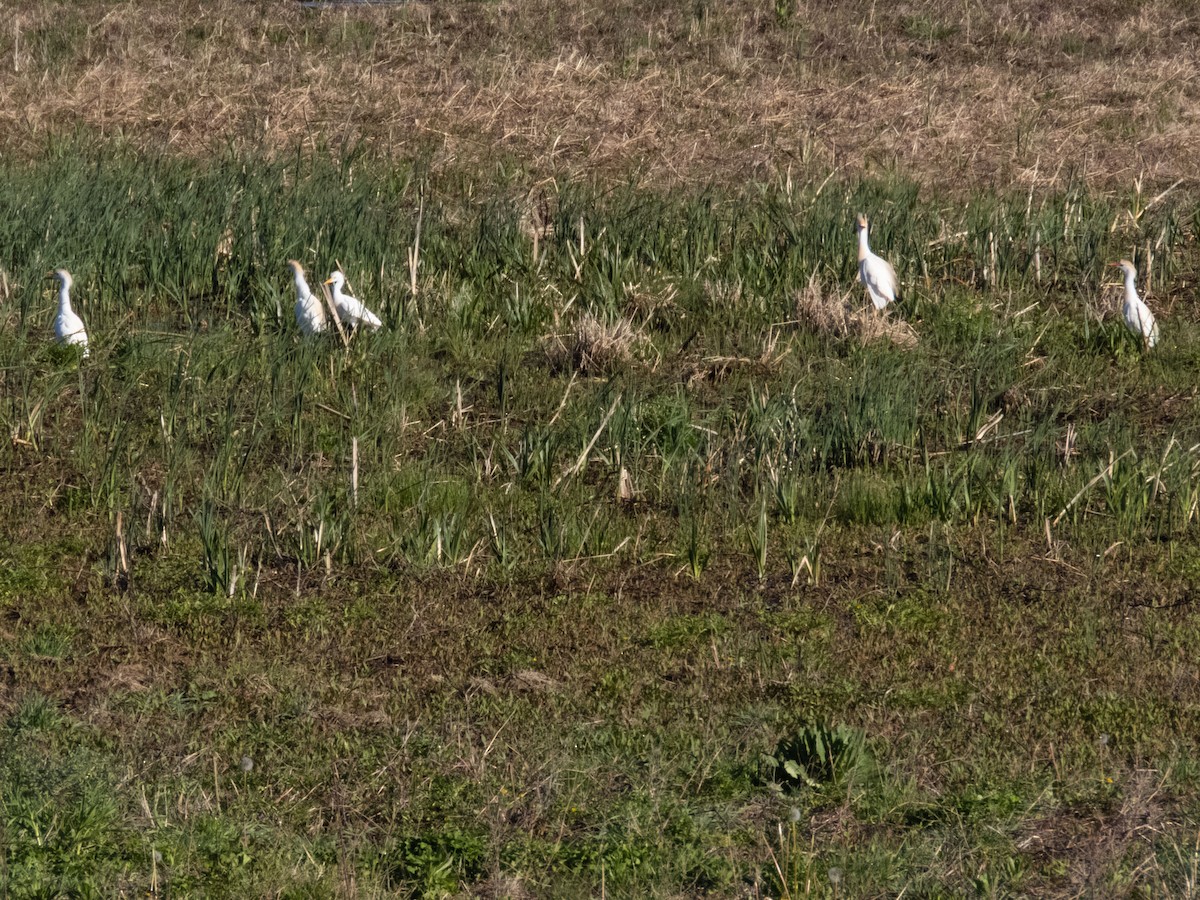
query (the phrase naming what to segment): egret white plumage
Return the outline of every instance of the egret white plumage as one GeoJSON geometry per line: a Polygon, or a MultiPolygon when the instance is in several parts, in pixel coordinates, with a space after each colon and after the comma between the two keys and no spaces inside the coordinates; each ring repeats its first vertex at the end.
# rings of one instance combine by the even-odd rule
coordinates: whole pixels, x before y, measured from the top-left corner
{"type": "Polygon", "coordinates": [[[1142,341],[1146,349],[1154,347],[1159,340],[1159,330],[1153,314],[1139,295],[1136,286],[1137,270],[1131,261],[1122,259],[1118,262],[1108,264],[1123,270],[1125,294],[1123,313],[1127,328],[1142,341]]]}
{"type": "Polygon", "coordinates": [[[72,277],[66,269],[60,268],[47,274],[57,278],[60,284],[59,291],[58,311],[54,321],[54,330],[57,342],[64,345],[75,345],[81,347],[83,357],[88,356],[88,338],[83,321],[73,309],[70,300],[70,289],[73,283],[72,277]]]}
{"type": "Polygon", "coordinates": [[[345,282],[345,277],[341,271],[334,271],[324,283],[331,286],[333,303],[339,318],[343,324],[352,328],[362,325],[369,327],[373,330],[380,328],[382,324],[381,320],[360,301],[353,297],[343,292],[342,288],[345,282]]]}
{"type": "Polygon", "coordinates": [[[871,251],[868,242],[869,221],[863,214],[858,214],[856,224],[858,239],[858,267],[860,280],[865,287],[875,308],[880,311],[898,298],[898,283],[895,272],[891,264],[871,251]]]}
{"type": "Polygon", "coordinates": [[[303,335],[312,335],[322,333],[326,327],[326,318],[322,300],[312,293],[307,282],[302,264],[295,260],[289,260],[288,264],[292,271],[297,294],[295,313],[297,323],[303,335]]]}

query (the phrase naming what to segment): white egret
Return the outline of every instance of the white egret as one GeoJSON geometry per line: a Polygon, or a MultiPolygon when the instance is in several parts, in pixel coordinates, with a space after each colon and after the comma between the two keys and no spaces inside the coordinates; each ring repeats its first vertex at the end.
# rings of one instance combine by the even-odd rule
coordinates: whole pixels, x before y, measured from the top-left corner
{"type": "Polygon", "coordinates": [[[54,330],[57,342],[64,345],[73,345],[81,347],[83,357],[89,356],[88,338],[83,321],[73,309],[70,300],[70,289],[73,283],[72,277],[66,269],[60,268],[47,274],[56,278],[60,281],[58,309],[54,324],[54,330]]]}
{"type": "Polygon", "coordinates": [[[374,331],[382,326],[382,321],[359,300],[341,291],[346,279],[341,271],[334,271],[324,284],[331,285],[333,304],[340,320],[343,324],[352,328],[362,325],[369,327],[374,331]]]}
{"type": "Polygon", "coordinates": [[[898,282],[892,265],[871,251],[868,242],[868,219],[860,213],[857,217],[856,228],[858,239],[858,265],[860,282],[865,286],[875,308],[880,311],[898,298],[898,282]]]}
{"type": "Polygon", "coordinates": [[[1159,330],[1152,312],[1140,297],[1136,287],[1137,272],[1132,262],[1123,260],[1108,265],[1121,269],[1124,276],[1125,297],[1123,308],[1124,319],[1128,329],[1143,342],[1145,349],[1154,348],[1159,338],[1159,330]]]}
{"type": "Polygon", "coordinates": [[[289,260],[288,264],[292,271],[297,294],[295,313],[297,324],[304,335],[314,335],[323,332],[326,327],[326,317],[321,299],[312,293],[307,283],[302,265],[297,260],[289,260]]]}

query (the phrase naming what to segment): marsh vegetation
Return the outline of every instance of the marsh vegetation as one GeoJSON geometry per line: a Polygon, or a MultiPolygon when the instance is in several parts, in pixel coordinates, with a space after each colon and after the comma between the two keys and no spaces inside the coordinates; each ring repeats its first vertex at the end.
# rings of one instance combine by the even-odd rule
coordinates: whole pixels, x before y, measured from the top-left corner
{"type": "MultiPolygon", "coordinates": [[[[534,29],[539,6],[442,5],[378,11],[175,9],[172,55],[205,58],[232,117],[211,116],[203,149],[174,143],[191,71],[109,112],[162,110],[170,137],[155,147],[152,123],[65,125],[37,106],[0,161],[0,633],[0,878],[11,895],[592,896],[1193,895],[1200,824],[1195,582],[1200,566],[1200,333],[1194,312],[1196,196],[1164,166],[947,181],[894,147],[884,164],[794,153],[737,180],[724,163],[645,156],[647,133],[598,160],[579,145],[539,156],[536,127],[468,153],[465,136],[494,137],[468,115],[441,139],[387,140],[392,122],[372,115],[399,77],[368,74],[417,44],[472,93],[513,83],[512,59],[560,61],[601,97],[670,71],[763,78],[769,61],[816,78],[820,98],[854,79],[829,51],[850,34],[898,41],[884,66],[913,67],[912,54],[987,54],[1048,46],[1017,10],[928,5],[921,14],[813,13],[788,3],[716,11],[689,3],[658,8],[645,33],[617,30],[613,11],[576,9],[534,29]],[[283,63],[316,59],[310,112],[340,83],[362,87],[352,132],[246,130],[257,95],[239,78],[297,78],[283,63]],[[384,323],[380,331],[302,339],[292,317],[291,257],[322,276],[337,266],[384,323]],[[854,215],[870,212],[873,247],[896,266],[904,299],[878,316],[855,282],[854,215]],[[1133,258],[1163,333],[1152,353],[1126,333],[1105,262],[1133,258]],[[92,347],[88,360],[51,342],[52,267],[69,267],[92,347]],[[246,53],[271,64],[237,76],[246,53]]],[[[15,97],[43,70],[65,109],[115,71],[140,72],[139,29],[165,28],[167,14],[26,3],[0,54],[16,66],[15,97]]],[[[680,111],[738,143],[740,94],[680,111]]],[[[1116,59],[1121,45],[1084,33],[1059,63],[1116,59]]],[[[1161,4],[1121,18],[1122,38],[1173,13],[1161,4]]]]}

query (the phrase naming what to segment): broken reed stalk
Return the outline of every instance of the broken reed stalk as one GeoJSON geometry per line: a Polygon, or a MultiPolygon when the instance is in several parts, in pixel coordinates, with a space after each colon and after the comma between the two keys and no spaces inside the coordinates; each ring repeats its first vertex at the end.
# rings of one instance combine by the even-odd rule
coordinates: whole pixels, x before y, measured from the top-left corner
{"type": "Polygon", "coordinates": [[[408,250],[408,259],[410,278],[410,288],[411,296],[415,299],[418,293],[418,271],[420,255],[420,244],[423,219],[424,195],[423,190],[419,196],[419,205],[413,244],[408,250]]]}
{"type": "Polygon", "coordinates": [[[563,473],[554,483],[553,487],[557,488],[564,480],[577,474],[585,467],[591,452],[618,407],[623,395],[618,394],[592,437],[572,467],[563,473]]]}
{"type": "Polygon", "coordinates": [[[321,286],[325,304],[334,325],[343,343],[345,349],[349,350],[349,340],[342,325],[331,295],[328,285],[323,282],[321,286]]]}

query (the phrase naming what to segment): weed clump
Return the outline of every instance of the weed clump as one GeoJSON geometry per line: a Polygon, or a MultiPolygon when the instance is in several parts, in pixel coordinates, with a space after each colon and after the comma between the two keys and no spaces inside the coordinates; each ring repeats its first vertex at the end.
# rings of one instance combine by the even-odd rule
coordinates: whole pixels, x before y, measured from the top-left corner
{"type": "Polygon", "coordinates": [[[814,789],[829,785],[835,785],[873,773],[877,764],[867,745],[865,732],[852,726],[819,724],[804,727],[794,734],[780,741],[773,754],[764,756],[764,763],[773,782],[783,789],[794,789],[803,786],[814,789]]]}
{"type": "Polygon", "coordinates": [[[839,340],[854,340],[864,347],[884,339],[899,347],[908,349],[917,346],[916,331],[905,321],[891,318],[868,307],[854,309],[850,300],[854,292],[843,294],[826,291],[814,273],[806,287],[795,293],[796,321],[820,335],[839,340]]]}
{"type": "Polygon", "coordinates": [[[585,376],[607,374],[627,364],[634,358],[635,350],[648,340],[628,317],[620,316],[605,320],[591,312],[586,312],[579,317],[573,330],[569,333],[552,335],[548,340],[545,348],[552,368],[556,371],[572,371],[585,376]]]}

